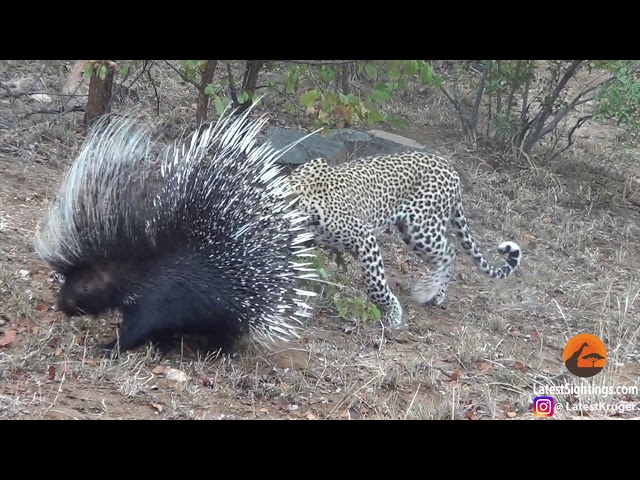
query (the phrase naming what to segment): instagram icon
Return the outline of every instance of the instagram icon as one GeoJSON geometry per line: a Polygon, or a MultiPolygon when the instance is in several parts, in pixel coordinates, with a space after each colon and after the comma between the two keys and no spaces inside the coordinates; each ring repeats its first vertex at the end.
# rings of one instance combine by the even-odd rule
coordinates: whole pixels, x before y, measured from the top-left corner
{"type": "Polygon", "coordinates": [[[536,396],[533,401],[533,410],[534,416],[539,417],[551,417],[554,413],[554,409],[555,405],[554,398],[549,396],[536,396]]]}

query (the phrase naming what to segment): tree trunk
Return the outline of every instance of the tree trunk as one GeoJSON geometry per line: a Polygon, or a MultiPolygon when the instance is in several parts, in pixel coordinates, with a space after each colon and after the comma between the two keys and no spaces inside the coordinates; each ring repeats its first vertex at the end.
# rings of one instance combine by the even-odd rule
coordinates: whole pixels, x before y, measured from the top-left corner
{"type": "Polygon", "coordinates": [[[204,72],[202,73],[197,102],[196,119],[197,126],[200,127],[207,119],[207,112],[209,101],[209,97],[206,93],[207,86],[212,83],[216,67],[217,67],[218,60],[208,60],[204,72]]]}
{"type": "Polygon", "coordinates": [[[343,64],[339,70],[342,89],[342,93],[345,95],[350,95],[350,83],[349,79],[350,69],[351,65],[347,64],[343,64]]]}
{"type": "Polygon", "coordinates": [[[239,106],[240,111],[243,111],[250,106],[253,99],[259,73],[265,62],[264,60],[247,60],[245,72],[242,84],[242,91],[247,92],[249,97],[243,104],[239,106]]]}
{"type": "Polygon", "coordinates": [[[89,91],[84,120],[85,131],[91,127],[99,117],[109,113],[111,105],[112,88],[115,70],[115,62],[108,60],[104,61],[92,61],[92,73],[90,78],[89,91]]]}

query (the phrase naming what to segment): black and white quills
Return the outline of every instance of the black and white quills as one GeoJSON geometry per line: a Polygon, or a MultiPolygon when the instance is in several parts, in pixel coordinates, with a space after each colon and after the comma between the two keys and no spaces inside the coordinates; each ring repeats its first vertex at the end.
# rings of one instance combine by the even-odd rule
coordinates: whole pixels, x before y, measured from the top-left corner
{"type": "MultiPolygon", "coordinates": [[[[162,343],[171,337],[190,334],[201,335],[227,346],[246,334],[264,344],[275,338],[287,340],[298,335],[302,318],[309,315],[308,297],[315,294],[297,287],[299,279],[314,278],[308,259],[314,253],[304,245],[312,239],[303,229],[304,214],[296,209],[296,197],[291,197],[286,176],[280,175],[277,160],[287,149],[275,151],[269,144],[257,145],[257,137],[267,118],[249,119],[250,108],[240,116],[223,115],[219,121],[184,140],[162,145],[154,139],[153,127],[128,116],[104,121],[90,134],[66,175],[36,240],[36,251],[52,268],[66,277],[56,303],[67,316],[83,314],[97,315],[115,308],[123,313],[118,343],[122,352],[152,341],[162,343]]],[[[103,345],[111,349],[116,342],[103,345]]]]}

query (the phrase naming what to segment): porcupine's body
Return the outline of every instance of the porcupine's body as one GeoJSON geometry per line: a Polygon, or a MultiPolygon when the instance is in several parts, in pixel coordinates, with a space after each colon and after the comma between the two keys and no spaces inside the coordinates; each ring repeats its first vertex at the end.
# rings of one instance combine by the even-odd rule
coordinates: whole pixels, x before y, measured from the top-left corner
{"type": "Polygon", "coordinates": [[[148,341],[162,341],[176,334],[202,334],[221,346],[227,346],[246,333],[261,341],[275,337],[286,339],[296,335],[298,317],[309,315],[304,298],[312,293],[296,289],[296,278],[312,277],[300,259],[309,254],[303,245],[310,237],[302,228],[303,215],[293,205],[286,181],[275,162],[283,152],[264,144],[256,147],[256,138],[266,119],[249,120],[250,109],[238,117],[227,116],[183,142],[163,146],[153,141],[152,129],[129,117],[114,120],[91,133],[66,177],[35,244],[38,253],[55,270],[66,276],[58,298],[58,308],[68,315],[103,313],[111,309],[120,309],[123,315],[119,340],[120,350],[133,349],[148,341]]]}

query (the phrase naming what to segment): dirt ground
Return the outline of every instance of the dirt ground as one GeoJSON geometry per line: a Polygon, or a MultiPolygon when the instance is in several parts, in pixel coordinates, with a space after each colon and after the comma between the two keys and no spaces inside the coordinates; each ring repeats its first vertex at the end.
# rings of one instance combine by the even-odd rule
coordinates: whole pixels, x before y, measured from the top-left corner
{"type": "MultiPolygon", "coordinates": [[[[639,314],[640,221],[637,152],[631,144],[621,143],[613,126],[590,124],[581,129],[575,148],[552,162],[521,168],[507,166],[504,158],[489,149],[472,150],[461,140],[455,119],[443,100],[425,92],[395,100],[388,108],[411,119],[411,128],[396,132],[448,154],[464,180],[464,197],[468,221],[484,253],[495,265],[504,262],[495,251],[502,240],[515,240],[525,249],[521,269],[509,280],[493,281],[482,276],[466,258],[460,258],[445,309],[414,305],[407,288],[427,270],[394,235],[384,235],[384,255],[392,289],[399,294],[410,324],[406,330],[387,332],[377,323],[342,318],[322,300],[304,338],[269,350],[248,344],[230,357],[198,351],[185,340],[182,350],[162,359],[150,346],[112,360],[95,344],[116,335],[118,316],[67,319],[53,308],[59,284],[54,274],[34,253],[32,238],[63,173],[83,138],[82,113],[26,115],[50,107],[38,97],[4,95],[0,90],[0,418],[17,419],[533,419],[532,399],[545,386],[565,384],[640,387],[639,314]],[[567,339],[580,332],[596,333],[608,348],[606,369],[591,379],[579,379],[568,373],[561,358],[567,339]]],[[[557,395],[554,418],[640,419],[640,395],[632,394],[557,395]],[[590,412],[566,410],[566,406],[604,402],[610,407],[590,412]],[[624,414],[611,409],[624,404],[624,414]]],[[[159,67],[153,72],[161,113],[178,130],[194,120],[194,90],[177,79],[175,73],[159,67]]],[[[1,61],[0,80],[3,84],[25,78],[33,80],[33,92],[56,93],[74,61],[1,61]]],[[[347,290],[351,295],[366,297],[357,264],[348,258],[347,290]]],[[[157,106],[154,88],[140,82],[138,104],[152,112],[157,106]]],[[[291,125],[292,120],[267,101],[277,123],[291,125]]]]}

